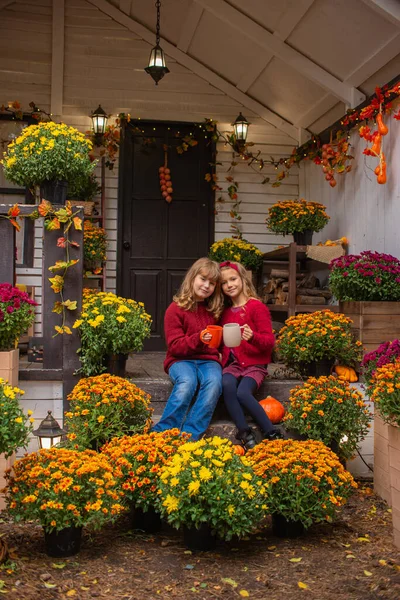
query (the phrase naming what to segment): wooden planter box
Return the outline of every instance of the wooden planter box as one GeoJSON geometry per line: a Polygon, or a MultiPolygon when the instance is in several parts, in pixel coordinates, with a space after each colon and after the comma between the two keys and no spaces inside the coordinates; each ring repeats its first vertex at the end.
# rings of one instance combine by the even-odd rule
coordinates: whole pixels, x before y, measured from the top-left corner
{"type": "MultiPolygon", "coordinates": [[[[0,490],[4,488],[6,484],[6,481],[4,475],[5,470],[11,468],[14,463],[15,459],[15,453],[6,459],[3,453],[0,456],[0,490]]],[[[6,506],[5,500],[4,498],[4,494],[0,493],[0,510],[3,510],[6,506]]]]}
{"type": "Polygon", "coordinates": [[[366,352],[374,350],[383,342],[390,341],[400,337],[400,302],[375,302],[339,302],[339,312],[343,313],[353,321],[353,330],[357,337],[363,344],[366,352]]]}
{"type": "Polygon", "coordinates": [[[15,387],[18,385],[19,361],[19,350],[15,349],[10,351],[0,352],[0,377],[9,382],[9,384],[15,387]]]}
{"type": "Polygon", "coordinates": [[[393,527],[394,541],[396,546],[400,549],[400,428],[395,426],[390,425],[388,426],[389,440],[389,456],[390,478],[391,491],[392,511],[393,527]]]}
{"type": "Polygon", "coordinates": [[[382,419],[379,414],[375,410],[374,419],[374,491],[391,506],[391,494],[389,460],[389,426],[382,419]]]}

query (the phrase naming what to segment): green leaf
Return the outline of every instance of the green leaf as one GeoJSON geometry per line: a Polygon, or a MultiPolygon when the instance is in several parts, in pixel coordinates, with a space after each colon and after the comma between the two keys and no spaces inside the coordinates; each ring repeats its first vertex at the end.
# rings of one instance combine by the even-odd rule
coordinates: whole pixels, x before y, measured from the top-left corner
{"type": "Polygon", "coordinates": [[[222,578],[221,580],[222,582],[232,586],[234,588],[236,588],[238,585],[236,581],[230,578],[222,578]]]}

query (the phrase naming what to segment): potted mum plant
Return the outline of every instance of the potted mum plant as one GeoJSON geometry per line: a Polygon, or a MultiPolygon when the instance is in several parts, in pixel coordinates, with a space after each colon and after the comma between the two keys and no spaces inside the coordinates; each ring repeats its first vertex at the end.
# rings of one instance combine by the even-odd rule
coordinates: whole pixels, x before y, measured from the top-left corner
{"type": "Polygon", "coordinates": [[[283,537],[296,537],[314,523],[326,521],[330,522],[334,519],[337,507],[343,505],[356,485],[350,473],[345,470],[334,453],[320,441],[277,440],[272,442],[263,441],[246,454],[257,476],[262,477],[268,492],[268,511],[272,514],[274,534],[283,537]]]}
{"type": "Polygon", "coordinates": [[[8,283],[0,283],[0,377],[7,380],[13,385],[17,385],[18,379],[18,372],[19,350],[15,348],[17,341],[33,322],[35,318],[34,307],[38,304],[29,297],[27,293],[21,291],[8,283]]]}
{"type": "Polygon", "coordinates": [[[346,381],[342,381],[334,376],[311,378],[292,389],[289,398],[290,403],[284,420],[288,428],[310,439],[321,441],[335,452],[343,462],[347,459],[352,457],[360,442],[367,435],[371,416],[360,392],[346,381]]]}
{"type": "Polygon", "coordinates": [[[161,526],[161,519],[155,508],[157,497],[158,481],[161,470],[171,456],[176,452],[177,448],[190,438],[190,434],[182,433],[177,429],[173,429],[162,432],[153,432],[141,435],[125,436],[113,439],[102,447],[102,451],[114,467],[114,473],[124,494],[123,502],[131,511],[133,529],[141,529],[147,532],[156,532],[161,526]]]}
{"type": "Polygon", "coordinates": [[[87,219],[84,223],[83,254],[84,266],[86,271],[98,273],[101,270],[106,259],[107,241],[107,235],[105,229],[95,225],[87,219]]]}
{"type": "Polygon", "coordinates": [[[189,548],[195,550],[206,550],[211,548],[215,542],[213,535],[229,540],[234,536],[241,537],[253,531],[256,525],[263,519],[266,508],[266,492],[261,478],[256,476],[248,460],[240,457],[235,453],[232,443],[225,439],[216,436],[194,442],[188,442],[180,446],[167,464],[162,469],[159,482],[159,511],[175,529],[184,526],[184,541],[189,548]]]}
{"type": "Polygon", "coordinates": [[[144,338],[150,337],[152,319],[146,311],[143,303],[117,296],[110,292],[102,292],[94,293],[90,291],[84,294],[81,316],[75,322],[73,327],[78,328],[81,338],[80,360],[82,365],[80,371],[86,376],[96,375],[106,371],[121,376],[125,375],[125,365],[129,352],[142,350],[144,338]]]}
{"type": "Polygon", "coordinates": [[[284,235],[293,234],[294,240],[297,244],[304,245],[311,245],[313,232],[318,232],[322,230],[328,222],[329,218],[325,211],[326,207],[320,203],[307,201],[303,199],[297,200],[288,200],[277,202],[268,209],[269,215],[266,220],[267,228],[272,232],[284,235]]]}
{"type": "Polygon", "coordinates": [[[68,197],[70,200],[72,206],[84,206],[84,216],[91,216],[95,203],[92,199],[101,193],[101,186],[98,182],[96,175],[93,172],[84,177],[70,183],[68,187],[68,197]]]}
{"type": "Polygon", "coordinates": [[[13,475],[8,471],[6,493],[8,512],[15,521],[37,521],[43,527],[47,554],[54,557],[65,557],[78,553],[80,548],[82,528],[88,526],[99,528],[107,522],[115,520],[124,510],[120,502],[121,492],[114,477],[113,468],[104,455],[88,450],[83,452],[54,447],[29,454],[14,463],[13,475]]]}
{"type": "Polygon", "coordinates": [[[219,263],[229,260],[239,262],[248,270],[256,272],[260,269],[263,261],[263,253],[254,245],[244,239],[226,238],[214,243],[209,250],[209,258],[219,263]]]}
{"type": "Polygon", "coordinates": [[[120,437],[144,432],[150,427],[152,410],[149,406],[151,396],[127,380],[121,377],[103,374],[98,376],[87,378],[82,378],[76,385],[68,397],[71,410],[65,413],[65,424],[68,431],[67,437],[71,445],[76,449],[82,449],[89,448],[97,450],[106,442],[115,437],[120,437]]]}
{"type": "Polygon", "coordinates": [[[365,345],[367,351],[375,350],[381,343],[400,337],[400,260],[390,255],[370,251],[366,251],[356,255],[343,256],[332,261],[330,267],[329,285],[332,291],[339,301],[339,310],[352,319],[359,338],[365,345]],[[388,332],[386,324],[390,319],[390,327],[388,332]]]}
{"type": "Polygon", "coordinates": [[[90,175],[95,167],[95,162],[90,161],[89,152],[92,147],[92,142],[76,129],[63,123],[58,124],[51,121],[40,123],[26,127],[18,138],[9,144],[3,158],[4,176],[15,184],[33,189],[37,185],[41,185],[41,197],[53,203],[64,204],[66,199],[67,185],[90,175]]]}
{"type": "Polygon", "coordinates": [[[311,376],[329,375],[336,358],[342,365],[355,366],[362,357],[362,345],[361,341],[355,341],[351,329],[351,320],[344,315],[327,310],[299,314],[288,318],[285,322],[285,326],[279,331],[276,346],[285,363],[302,374],[306,373],[311,376]]]}

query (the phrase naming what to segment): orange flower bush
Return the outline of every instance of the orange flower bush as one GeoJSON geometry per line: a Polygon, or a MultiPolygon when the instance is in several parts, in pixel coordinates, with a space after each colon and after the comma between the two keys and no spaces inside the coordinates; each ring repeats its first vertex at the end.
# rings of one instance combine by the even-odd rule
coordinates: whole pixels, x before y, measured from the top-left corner
{"type": "Polygon", "coordinates": [[[342,381],[333,376],[327,377],[323,376],[318,378],[309,378],[304,384],[297,386],[291,390],[290,399],[290,405],[284,420],[289,428],[312,439],[321,441],[329,446],[333,443],[338,443],[341,458],[348,458],[352,456],[358,444],[366,435],[371,417],[362,395],[346,381],[342,381]]]}
{"type": "Polygon", "coordinates": [[[115,437],[144,432],[150,427],[152,410],[149,406],[151,396],[126,379],[108,374],[103,374],[98,376],[81,379],[68,397],[71,410],[65,414],[65,424],[69,432],[67,437],[71,445],[78,450],[88,448],[97,449],[106,442],[115,437]]]}
{"type": "Polygon", "coordinates": [[[145,512],[154,505],[157,495],[157,487],[159,474],[163,466],[176,451],[179,446],[189,440],[190,434],[182,433],[177,429],[173,429],[162,432],[153,432],[148,434],[129,436],[125,436],[121,438],[115,438],[102,447],[102,451],[113,466],[114,472],[119,481],[125,497],[129,504],[142,508],[145,512]]]}
{"type": "Polygon", "coordinates": [[[338,359],[341,364],[352,366],[362,359],[362,343],[354,340],[351,328],[352,321],[343,314],[333,312],[328,309],[311,313],[298,314],[287,319],[284,326],[278,333],[277,348],[287,365],[299,370],[304,363],[310,363],[325,358],[334,360],[338,359]]]}
{"type": "Polygon", "coordinates": [[[338,457],[321,442],[315,441],[276,440],[278,441],[264,441],[247,453],[246,457],[257,475],[262,477],[267,487],[267,499],[268,511],[272,514],[280,514],[289,521],[300,521],[307,529],[313,522],[332,521],[335,515],[336,507],[345,503],[352,490],[357,487],[350,473],[345,470],[339,461],[338,457]]]}
{"type": "Polygon", "coordinates": [[[48,450],[43,449],[36,453],[29,454],[15,463],[13,476],[10,469],[6,473],[7,484],[6,491],[6,500],[9,513],[15,521],[39,521],[46,531],[58,530],[73,526],[77,527],[90,525],[98,529],[106,522],[115,519],[124,509],[120,502],[121,491],[113,474],[113,468],[105,456],[90,450],[79,452],[63,448],[54,447],[48,450]]]}
{"type": "Polygon", "coordinates": [[[392,425],[396,425],[400,427],[400,359],[395,362],[386,364],[380,367],[375,370],[369,383],[368,389],[371,400],[375,402],[378,410],[384,421],[392,425]]]}

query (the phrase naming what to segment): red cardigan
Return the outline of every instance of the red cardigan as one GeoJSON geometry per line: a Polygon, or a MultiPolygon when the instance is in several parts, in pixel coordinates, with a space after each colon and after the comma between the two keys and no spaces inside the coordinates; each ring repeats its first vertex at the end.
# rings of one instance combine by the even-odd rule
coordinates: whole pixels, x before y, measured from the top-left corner
{"type": "MultiPolygon", "coordinates": [[[[275,340],[272,330],[271,319],[269,310],[261,301],[252,298],[242,307],[238,308],[230,307],[225,309],[221,319],[221,325],[229,323],[237,323],[242,326],[246,324],[253,330],[253,337],[249,342],[242,340],[240,346],[236,347],[232,349],[239,363],[245,367],[255,365],[265,365],[270,363],[275,340]]],[[[224,346],[222,352],[222,365],[226,367],[231,349],[224,346]]]]}
{"type": "Polygon", "coordinates": [[[200,340],[200,332],[209,325],[217,323],[211,312],[207,311],[206,306],[202,303],[197,303],[197,309],[193,311],[185,310],[172,301],[165,314],[164,323],[164,329],[167,346],[167,354],[164,363],[164,369],[167,373],[173,363],[180,360],[214,360],[219,362],[219,349],[211,348],[200,340]]]}

